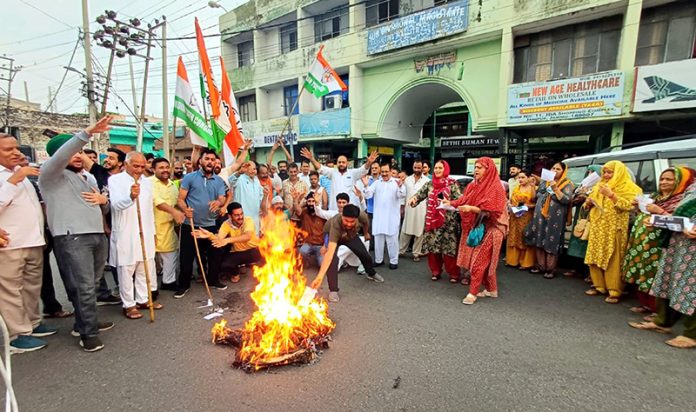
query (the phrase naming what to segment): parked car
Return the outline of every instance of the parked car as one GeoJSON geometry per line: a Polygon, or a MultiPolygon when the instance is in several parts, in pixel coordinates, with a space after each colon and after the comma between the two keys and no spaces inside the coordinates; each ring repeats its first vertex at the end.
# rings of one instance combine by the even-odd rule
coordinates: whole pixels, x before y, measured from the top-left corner
{"type": "Polygon", "coordinates": [[[627,149],[577,157],[563,160],[568,167],[568,176],[575,184],[579,184],[583,179],[587,166],[594,164],[602,165],[612,160],[622,161],[634,175],[636,183],[642,188],[645,193],[651,193],[656,191],[660,173],[667,168],[673,166],[687,166],[696,169],[696,135],[689,135],[680,140],[676,140],[644,145],[627,149]]]}
{"type": "MultiPolygon", "coordinates": [[[[467,185],[473,181],[475,179],[471,176],[465,175],[450,175],[450,178],[456,180],[462,192],[463,192],[467,185]]],[[[509,190],[509,186],[507,181],[501,180],[501,183],[506,191],[507,194],[509,190]]]]}

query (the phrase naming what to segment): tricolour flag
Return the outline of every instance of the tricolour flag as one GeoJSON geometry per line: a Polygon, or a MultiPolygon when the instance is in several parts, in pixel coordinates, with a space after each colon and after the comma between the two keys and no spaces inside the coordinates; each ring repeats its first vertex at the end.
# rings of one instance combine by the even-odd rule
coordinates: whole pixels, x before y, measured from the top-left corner
{"type": "Polygon", "coordinates": [[[220,57],[220,64],[222,75],[222,83],[220,107],[220,115],[216,120],[217,124],[225,133],[221,146],[223,150],[225,165],[232,165],[238,152],[244,143],[243,130],[236,100],[225,67],[222,57],[220,57]]]}
{"type": "Polygon", "coordinates": [[[219,148],[218,142],[213,135],[212,130],[200,112],[196,97],[193,92],[187,76],[187,72],[181,57],[178,60],[176,89],[174,103],[173,116],[182,120],[190,130],[190,137],[193,144],[205,147],[219,148]]]}
{"type": "Polygon", "coordinates": [[[347,85],[343,82],[339,76],[324,58],[322,54],[323,46],[321,46],[318,52],[315,60],[311,66],[305,80],[305,88],[314,95],[319,98],[335,91],[345,91],[348,89],[347,85]]]}
{"type": "Polygon", "coordinates": [[[220,115],[220,106],[219,108],[220,97],[219,92],[215,83],[202,32],[196,17],[195,19],[195,28],[197,44],[200,62],[201,74],[203,77],[202,82],[205,87],[207,101],[211,108],[211,117],[214,118],[220,115]]]}

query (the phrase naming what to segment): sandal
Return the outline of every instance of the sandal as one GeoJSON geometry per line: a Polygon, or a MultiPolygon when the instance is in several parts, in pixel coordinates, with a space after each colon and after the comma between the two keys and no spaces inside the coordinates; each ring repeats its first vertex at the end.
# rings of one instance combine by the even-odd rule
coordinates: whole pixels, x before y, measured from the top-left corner
{"type": "MultiPolygon", "coordinates": [[[[137,308],[140,309],[146,310],[150,308],[149,307],[148,303],[144,303],[140,304],[137,304],[137,308]]],[[[157,302],[153,302],[153,309],[155,310],[159,310],[163,308],[163,306],[162,304],[157,302]]]]}
{"type": "Polygon", "coordinates": [[[480,298],[496,298],[499,296],[498,295],[497,291],[494,291],[490,292],[484,289],[483,291],[478,293],[476,296],[480,298]]]}
{"type": "Polygon", "coordinates": [[[620,301],[620,297],[608,296],[604,299],[605,304],[606,303],[611,304],[618,304],[620,301]]]}
{"type": "Polygon", "coordinates": [[[652,322],[628,322],[629,326],[630,326],[636,329],[643,330],[648,330],[663,334],[667,334],[671,333],[671,329],[657,325],[652,322]]]}
{"type": "Polygon", "coordinates": [[[643,317],[643,320],[647,322],[653,322],[657,316],[657,314],[656,313],[652,313],[643,317]]]}
{"type": "Polygon", "coordinates": [[[639,314],[650,313],[650,310],[644,306],[634,306],[636,307],[632,307],[629,309],[631,312],[639,314]]]}
{"type": "Polygon", "coordinates": [[[441,279],[441,275],[439,274],[437,275],[433,275],[431,278],[432,281],[437,281],[441,279]]]}
{"type": "Polygon", "coordinates": [[[74,311],[69,311],[61,310],[56,312],[45,314],[42,316],[45,318],[65,318],[70,317],[74,315],[74,311]]]}
{"type": "Polygon", "coordinates": [[[124,308],[123,311],[124,315],[129,319],[139,319],[143,317],[142,313],[140,313],[137,307],[133,306],[134,307],[124,308]]]}
{"type": "Polygon", "coordinates": [[[466,277],[465,277],[461,279],[460,283],[463,285],[468,286],[470,283],[470,278],[466,277]]]}
{"type": "Polygon", "coordinates": [[[576,273],[576,272],[572,270],[568,270],[570,271],[562,272],[563,276],[570,277],[574,276],[576,273]]]}
{"type": "Polygon", "coordinates": [[[541,270],[537,268],[533,268],[528,271],[533,274],[537,274],[541,273],[541,270]]]}
{"type": "Polygon", "coordinates": [[[668,345],[677,348],[685,349],[696,348],[696,339],[689,338],[680,334],[679,336],[665,342],[668,345]]]}
{"type": "Polygon", "coordinates": [[[414,256],[413,259],[414,262],[420,262],[420,260],[421,260],[419,256],[414,256]]]}
{"type": "Polygon", "coordinates": [[[449,281],[454,284],[459,282],[459,280],[455,278],[450,278],[449,281]]]}
{"type": "Polygon", "coordinates": [[[586,296],[597,296],[602,294],[597,290],[593,288],[594,289],[590,289],[584,292],[586,296]]]}
{"type": "Polygon", "coordinates": [[[231,283],[238,283],[240,280],[240,275],[235,275],[230,278],[231,283]]]}
{"type": "Polygon", "coordinates": [[[532,269],[534,267],[529,266],[531,267],[519,267],[518,270],[523,271],[528,271],[532,269]]]}
{"type": "Polygon", "coordinates": [[[466,305],[472,305],[476,302],[477,298],[476,296],[470,293],[468,293],[466,297],[462,300],[462,303],[466,305]]]}
{"type": "Polygon", "coordinates": [[[546,273],[542,276],[546,279],[551,279],[555,278],[555,274],[551,273],[546,273]]]}

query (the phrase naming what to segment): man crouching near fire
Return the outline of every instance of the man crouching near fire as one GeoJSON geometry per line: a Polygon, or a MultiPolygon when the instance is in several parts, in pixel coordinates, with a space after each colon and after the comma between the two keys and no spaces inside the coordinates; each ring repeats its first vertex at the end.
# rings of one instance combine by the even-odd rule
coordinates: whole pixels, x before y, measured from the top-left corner
{"type": "Polygon", "coordinates": [[[346,245],[360,260],[365,268],[367,279],[382,283],[384,279],[374,270],[371,257],[358,235],[361,228],[367,226],[367,217],[356,205],[348,204],[343,209],[342,213],[335,216],[328,220],[324,226],[325,244],[325,251],[323,260],[318,273],[311,285],[313,289],[318,290],[326,274],[329,286],[329,301],[337,303],[340,299],[338,292],[338,259],[336,255],[336,251],[339,245],[346,245]]]}

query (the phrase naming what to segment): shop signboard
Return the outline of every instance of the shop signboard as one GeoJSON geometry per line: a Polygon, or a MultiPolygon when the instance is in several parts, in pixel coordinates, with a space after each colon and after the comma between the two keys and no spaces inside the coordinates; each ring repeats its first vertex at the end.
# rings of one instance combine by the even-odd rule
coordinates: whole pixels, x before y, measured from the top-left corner
{"type": "MultiPolygon", "coordinates": [[[[275,132],[268,132],[263,134],[255,135],[253,136],[254,147],[258,148],[263,147],[268,147],[273,146],[277,140],[280,136],[280,131],[275,132]]],[[[292,132],[288,133],[287,130],[283,135],[285,139],[285,144],[297,144],[298,141],[296,132],[292,132]]]]}
{"type": "Polygon", "coordinates": [[[540,122],[552,122],[561,120],[590,119],[621,115],[625,83],[624,74],[620,71],[609,71],[581,77],[552,81],[515,84],[508,87],[508,102],[507,123],[512,124],[522,124],[540,122]]]}
{"type": "Polygon", "coordinates": [[[492,137],[480,135],[475,136],[443,138],[442,137],[440,146],[442,150],[455,150],[465,148],[476,150],[478,148],[495,148],[499,147],[500,143],[499,137],[492,137]]]}
{"type": "Polygon", "coordinates": [[[394,19],[368,30],[367,54],[374,54],[410,46],[448,36],[465,31],[468,27],[468,20],[469,0],[462,0],[446,3],[442,5],[394,19]]]}
{"type": "Polygon", "coordinates": [[[690,59],[661,64],[636,67],[636,85],[633,98],[632,112],[639,112],[684,109],[696,107],[696,67],[696,59],[690,59]]]}
{"type": "Polygon", "coordinates": [[[319,112],[303,114],[299,114],[299,124],[300,136],[325,136],[350,135],[350,120],[351,108],[345,108],[336,110],[328,110],[319,112]]]}

